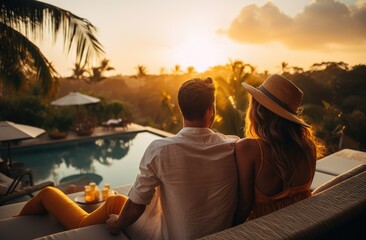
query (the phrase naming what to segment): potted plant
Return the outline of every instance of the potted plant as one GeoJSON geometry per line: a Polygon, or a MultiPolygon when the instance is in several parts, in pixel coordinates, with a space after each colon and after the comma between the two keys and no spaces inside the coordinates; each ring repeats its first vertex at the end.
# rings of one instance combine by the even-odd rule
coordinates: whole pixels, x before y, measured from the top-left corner
{"type": "Polygon", "coordinates": [[[91,135],[94,131],[94,124],[89,120],[84,120],[83,122],[77,125],[76,129],[75,129],[77,134],[80,136],[87,136],[91,135]]]}
{"type": "Polygon", "coordinates": [[[72,118],[70,114],[69,114],[65,111],[54,111],[52,112],[51,112],[47,122],[47,127],[46,127],[48,134],[48,136],[52,139],[59,139],[64,138],[67,136],[68,132],[72,125],[72,118]]]}

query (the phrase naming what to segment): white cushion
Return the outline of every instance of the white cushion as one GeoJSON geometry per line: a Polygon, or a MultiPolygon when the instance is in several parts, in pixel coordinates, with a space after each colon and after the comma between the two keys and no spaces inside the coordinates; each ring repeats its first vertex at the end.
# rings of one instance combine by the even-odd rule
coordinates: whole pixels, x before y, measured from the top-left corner
{"type": "Polygon", "coordinates": [[[312,184],[310,188],[311,192],[312,191],[322,185],[336,177],[334,175],[330,175],[325,173],[319,172],[316,171],[314,176],[312,184]]]}
{"type": "Polygon", "coordinates": [[[334,156],[330,155],[328,156],[323,158],[317,161],[316,166],[316,171],[325,173],[331,175],[337,176],[354,168],[358,166],[363,163],[362,161],[354,160],[342,157],[334,156]]]}

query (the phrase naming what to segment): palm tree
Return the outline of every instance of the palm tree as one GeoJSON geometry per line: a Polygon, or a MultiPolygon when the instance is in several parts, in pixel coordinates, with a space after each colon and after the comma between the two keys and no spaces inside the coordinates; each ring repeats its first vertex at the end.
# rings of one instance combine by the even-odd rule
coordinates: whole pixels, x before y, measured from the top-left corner
{"type": "Polygon", "coordinates": [[[216,79],[217,85],[217,117],[215,125],[222,132],[226,134],[234,134],[243,137],[244,114],[247,107],[247,103],[246,92],[242,86],[242,82],[247,81],[249,77],[254,69],[254,67],[249,64],[246,64],[241,61],[230,61],[230,64],[227,66],[230,73],[230,75],[228,78],[220,77],[216,79]],[[246,69],[250,69],[250,72],[246,71],[246,69]]]}
{"type": "Polygon", "coordinates": [[[139,65],[136,67],[137,71],[137,77],[139,77],[146,76],[147,74],[147,67],[143,65],[139,65]]]}
{"type": "Polygon", "coordinates": [[[178,111],[177,106],[172,102],[172,98],[170,94],[162,90],[161,95],[160,103],[160,107],[159,111],[157,111],[154,119],[156,123],[158,123],[160,129],[171,132],[177,131],[177,127],[181,126],[180,125],[179,122],[178,111]]]}
{"type": "Polygon", "coordinates": [[[72,68],[73,73],[71,77],[72,78],[78,79],[79,80],[84,78],[84,74],[88,72],[86,68],[86,63],[84,63],[84,65],[79,64],[81,63],[75,63],[74,66],[73,70],[72,68]]]}
{"type": "Polygon", "coordinates": [[[316,71],[328,69],[328,70],[339,71],[347,71],[349,68],[348,64],[343,62],[323,62],[319,63],[314,63],[310,68],[311,71],[316,71]]]}
{"type": "Polygon", "coordinates": [[[104,73],[108,71],[114,70],[114,67],[111,67],[109,64],[110,60],[106,59],[103,59],[100,65],[96,67],[92,67],[91,71],[92,70],[90,78],[89,77],[90,82],[97,82],[102,80],[105,79],[104,73]]]}
{"type": "Polygon", "coordinates": [[[174,67],[173,71],[174,72],[172,73],[177,75],[181,73],[182,72],[181,67],[179,64],[176,64],[174,67]]]}
{"type": "Polygon", "coordinates": [[[191,74],[196,73],[195,67],[193,66],[188,66],[187,69],[187,74],[191,74]]]}
{"type": "Polygon", "coordinates": [[[281,67],[282,73],[288,72],[287,71],[289,67],[289,64],[286,62],[281,62],[281,67]]]}
{"type": "Polygon", "coordinates": [[[293,72],[293,74],[299,74],[304,72],[304,69],[303,68],[294,66],[293,68],[292,66],[293,72]]]}
{"type": "Polygon", "coordinates": [[[160,74],[161,75],[167,74],[166,73],[166,68],[165,67],[161,67],[159,72],[160,74]]]}
{"type": "Polygon", "coordinates": [[[72,49],[76,49],[76,62],[82,64],[96,57],[100,57],[104,52],[101,44],[95,36],[96,28],[87,20],[77,16],[68,11],[49,4],[33,0],[0,0],[0,82],[3,88],[7,87],[12,89],[19,90],[31,80],[35,79],[44,96],[50,95],[54,89],[57,81],[58,73],[36,45],[30,41],[28,37],[38,40],[47,36],[54,40],[58,37],[58,33],[62,33],[65,48],[69,53],[72,49]]]}
{"type": "Polygon", "coordinates": [[[133,77],[137,79],[138,79],[140,88],[142,87],[143,83],[143,79],[146,75],[147,77],[147,67],[143,65],[139,65],[136,67],[137,71],[137,75],[133,77]]]}

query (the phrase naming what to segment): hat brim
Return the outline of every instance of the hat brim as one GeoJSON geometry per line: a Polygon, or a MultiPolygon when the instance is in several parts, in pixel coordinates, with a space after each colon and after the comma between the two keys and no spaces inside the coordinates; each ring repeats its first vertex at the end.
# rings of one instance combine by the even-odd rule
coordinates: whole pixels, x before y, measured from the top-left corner
{"type": "Polygon", "coordinates": [[[246,83],[242,83],[243,87],[249,92],[256,101],[272,112],[288,120],[302,125],[306,127],[310,127],[310,125],[309,125],[295,115],[291,113],[282,107],[262,92],[256,88],[246,83]]]}

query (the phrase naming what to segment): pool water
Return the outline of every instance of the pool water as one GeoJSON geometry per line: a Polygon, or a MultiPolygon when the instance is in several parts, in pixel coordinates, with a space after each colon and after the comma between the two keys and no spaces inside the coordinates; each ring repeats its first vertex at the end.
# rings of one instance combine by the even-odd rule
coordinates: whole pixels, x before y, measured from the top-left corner
{"type": "Polygon", "coordinates": [[[147,147],[153,140],[161,138],[160,136],[147,132],[139,132],[137,133],[128,133],[94,139],[88,141],[76,142],[71,142],[13,149],[12,150],[12,157],[13,161],[23,162],[25,166],[32,169],[35,183],[42,182],[48,180],[52,181],[57,185],[64,181],[78,176],[87,175],[91,181],[95,181],[100,188],[106,183],[110,183],[111,187],[114,187],[133,183],[139,171],[138,167],[142,156],[147,147]]]}

